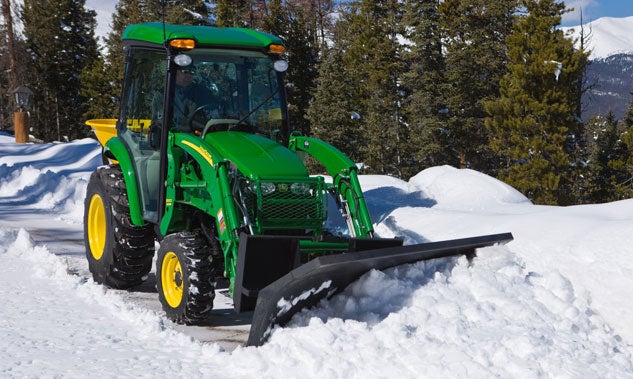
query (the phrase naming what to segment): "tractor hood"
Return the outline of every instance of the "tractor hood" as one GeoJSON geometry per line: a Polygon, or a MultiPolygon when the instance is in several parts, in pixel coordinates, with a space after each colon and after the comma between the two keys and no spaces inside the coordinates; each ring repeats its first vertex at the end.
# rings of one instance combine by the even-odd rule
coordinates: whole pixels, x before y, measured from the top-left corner
{"type": "Polygon", "coordinates": [[[262,136],[243,132],[227,131],[208,133],[204,140],[216,149],[225,158],[233,162],[244,175],[251,178],[307,177],[309,173],[300,158],[292,151],[278,143],[262,136]]]}

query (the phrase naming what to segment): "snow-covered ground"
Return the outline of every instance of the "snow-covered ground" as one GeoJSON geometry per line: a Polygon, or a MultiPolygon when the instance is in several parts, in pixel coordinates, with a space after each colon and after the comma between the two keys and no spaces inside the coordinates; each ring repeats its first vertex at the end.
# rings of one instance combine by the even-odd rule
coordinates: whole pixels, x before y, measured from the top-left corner
{"type": "MultiPolygon", "coordinates": [[[[511,231],[516,239],[507,245],[481,249],[471,264],[464,258],[445,259],[370,272],[339,295],[295,316],[290,325],[274,332],[270,341],[262,347],[240,347],[228,351],[216,343],[197,340],[165,319],[159,308],[132,302],[126,292],[110,290],[94,283],[88,274],[81,244],[83,199],[89,173],[101,162],[99,144],[89,139],[58,144],[16,145],[9,136],[0,135],[0,334],[0,377],[219,377],[418,378],[422,377],[501,378],[633,378],[633,200],[588,206],[560,207],[535,206],[509,186],[478,172],[439,166],[423,171],[407,182],[385,176],[365,176],[361,178],[378,233],[383,237],[404,236],[407,244],[511,231]]],[[[148,291],[149,300],[158,303],[156,292],[148,291]]]]}

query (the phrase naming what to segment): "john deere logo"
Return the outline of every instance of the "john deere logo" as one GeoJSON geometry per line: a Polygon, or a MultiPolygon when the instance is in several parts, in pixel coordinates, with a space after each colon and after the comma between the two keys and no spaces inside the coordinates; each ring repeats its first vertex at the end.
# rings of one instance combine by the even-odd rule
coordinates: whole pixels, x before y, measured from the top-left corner
{"type": "Polygon", "coordinates": [[[279,191],[282,192],[287,192],[289,188],[288,184],[286,184],[282,183],[277,186],[279,191]]]}

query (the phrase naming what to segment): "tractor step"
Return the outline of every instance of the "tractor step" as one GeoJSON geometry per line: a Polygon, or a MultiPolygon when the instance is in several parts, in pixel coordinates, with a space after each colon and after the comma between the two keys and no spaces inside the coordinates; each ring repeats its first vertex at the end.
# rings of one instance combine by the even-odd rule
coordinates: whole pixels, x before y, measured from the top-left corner
{"type": "Polygon", "coordinates": [[[314,259],[296,268],[257,292],[257,299],[248,341],[248,346],[259,346],[266,342],[275,326],[283,326],[300,310],[311,307],[324,298],[328,298],[341,291],[365,273],[373,269],[382,270],[387,268],[419,261],[461,255],[466,255],[470,259],[476,255],[476,249],[497,244],[504,244],[514,239],[511,233],[505,233],[405,246],[381,248],[370,250],[323,256],[314,259]]]}

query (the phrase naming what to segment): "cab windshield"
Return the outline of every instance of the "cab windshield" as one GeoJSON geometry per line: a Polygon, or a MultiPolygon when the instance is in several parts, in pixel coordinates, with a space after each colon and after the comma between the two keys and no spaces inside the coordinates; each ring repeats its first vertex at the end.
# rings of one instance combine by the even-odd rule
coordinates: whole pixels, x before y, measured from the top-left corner
{"type": "Polygon", "coordinates": [[[200,135],[216,131],[234,130],[259,133],[271,137],[277,136],[283,127],[286,112],[282,98],[283,94],[280,87],[280,75],[274,68],[274,61],[272,57],[260,52],[210,49],[198,49],[186,52],[186,56],[180,57],[182,61],[176,60],[177,66],[173,96],[173,111],[172,128],[181,131],[193,131],[200,135]]]}

